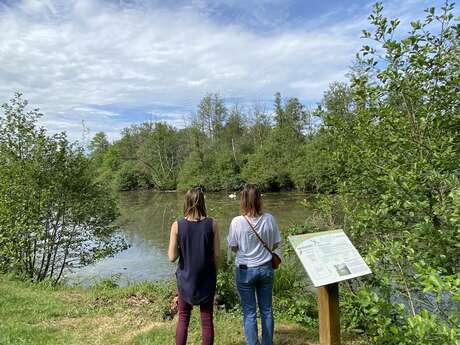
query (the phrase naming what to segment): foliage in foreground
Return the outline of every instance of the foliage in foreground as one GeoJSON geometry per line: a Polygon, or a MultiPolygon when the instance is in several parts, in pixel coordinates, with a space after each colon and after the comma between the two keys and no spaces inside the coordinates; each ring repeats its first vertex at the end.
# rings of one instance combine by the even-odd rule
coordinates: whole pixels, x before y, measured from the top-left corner
{"type": "Polygon", "coordinates": [[[89,160],[80,148],[69,142],[64,133],[48,136],[43,128],[37,128],[37,120],[41,114],[36,110],[26,111],[27,102],[18,93],[10,102],[2,106],[3,113],[0,118],[0,271],[18,272],[37,281],[49,278],[59,281],[66,268],[87,264],[112,253],[123,246],[122,241],[115,241],[112,236],[115,230],[111,224],[117,215],[114,199],[110,197],[106,188],[94,182],[94,174],[89,160]]]}
{"type": "Polygon", "coordinates": [[[427,9],[425,20],[412,22],[410,32],[405,37],[398,32],[399,19],[389,20],[383,16],[381,4],[376,4],[370,20],[374,27],[373,32],[364,31],[364,37],[374,42],[362,48],[359,62],[353,73],[350,91],[351,97],[347,112],[338,112],[327,107],[323,109],[324,127],[335,147],[329,156],[337,178],[340,204],[345,215],[343,226],[371,267],[373,275],[359,281],[345,284],[342,307],[348,328],[362,332],[373,344],[460,344],[460,338],[460,184],[459,179],[460,145],[460,25],[453,15],[453,4],[446,4],[439,13],[433,8],[427,9]]]}

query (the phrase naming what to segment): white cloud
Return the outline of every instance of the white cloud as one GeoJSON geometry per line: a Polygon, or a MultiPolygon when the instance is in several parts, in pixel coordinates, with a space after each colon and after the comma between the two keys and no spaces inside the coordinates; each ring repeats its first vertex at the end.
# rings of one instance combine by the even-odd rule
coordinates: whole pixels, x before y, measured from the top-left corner
{"type": "MultiPolygon", "coordinates": [[[[79,135],[76,129],[84,119],[93,132],[98,129],[110,132],[129,122],[116,107],[140,107],[158,103],[165,103],[182,107],[197,103],[206,92],[218,92],[225,96],[249,100],[270,99],[277,90],[288,96],[295,96],[305,100],[318,100],[329,83],[335,80],[343,80],[345,73],[361,43],[359,39],[360,31],[366,24],[366,15],[345,18],[337,22],[321,22],[316,26],[307,25],[294,31],[265,35],[249,31],[238,25],[220,25],[190,8],[184,7],[175,9],[143,7],[122,8],[97,0],[51,0],[43,1],[23,0],[16,6],[2,11],[0,18],[0,100],[7,100],[16,89],[21,89],[32,104],[40,106],[46,115],[44,123],[52,130],[68,129],[75,137],[79,135]]],[[[169,112],[178,118],[169,122],[179,124],[186,113],[169,112]]]]}
{"type": "Polygon", "coordinates": [[[76,112],[79,112],[88,113],[103,117],[114,117],[119,115],[119,113],[111,111],[97,109],[89,107],[74,107],[72,110],[76,112]]]}

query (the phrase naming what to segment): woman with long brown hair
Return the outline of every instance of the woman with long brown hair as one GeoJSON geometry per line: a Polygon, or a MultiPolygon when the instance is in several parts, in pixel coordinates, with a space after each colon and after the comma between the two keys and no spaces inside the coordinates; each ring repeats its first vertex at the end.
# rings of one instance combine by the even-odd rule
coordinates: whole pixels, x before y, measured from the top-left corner
{"type": "Polygon", "coordinates": [[[200,187],[189,189],[185,194],[183,218],[173,223],[171,229],[168,256],[172,263],[179,258],[176,274],[178,293],[178,311],[179,317],[176,332],[176,345],[185,345],[187,341],[188,327],[193,305],[200,305],[202,345],[210,345],[214,343],[213,307],[216,288],[216,277],[219,259],[219,233],[217,223],[207,215],[203,191],[200,187]]]}
{"type": "Polygon", "coordinates": [[[233,218],[229,229],[228,244],[236,254],[236,281],[243,313],[245,337],[248,345],[273,345],[274,322],[272,304],[272,291],[274,274],[272,264],[272,251],[277,248],[281,240],[277,223],[272,215],[262,210],[262,202],[260,190],[256,184],[246,184],[242,190],[240,203],[241,215],[233,218]],[[257,325],[257,303],[259,308],[262,330],[262,342],[259,343],[257,325]]]}

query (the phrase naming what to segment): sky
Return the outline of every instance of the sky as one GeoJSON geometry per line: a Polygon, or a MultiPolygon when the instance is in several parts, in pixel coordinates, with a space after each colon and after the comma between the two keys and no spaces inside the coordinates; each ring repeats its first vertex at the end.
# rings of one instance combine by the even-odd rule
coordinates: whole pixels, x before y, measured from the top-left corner
{"type": "MultiPolygon", "coordinates": [[[[280,91],[283,97],[297,97],[309,107],[319,102],[330,82],[347,80],[346,75],[359,49],[365,42],[360,38],[362,29],[369,27],[367,17],[371,12],[373,1],[355,0],[154,0],[0,0],[0,103],[8,101],[16,91],[21,91],[33,107],[39,107],[44,114],[41,123],[51,132],[66,131],[73,140],[82,140],[84,127],[88,138],[100,130],[106,132],[111,140],[119,138],[121,129],[143,121],[164,121],[178,128],[186,126],[202,97],[209,92],[218,92],[230,105],[236,103],[247,107],[257,104],[271,109],[274,93],[280,91]]],[[[424,8],[441,5],[444,1],[406,0],[383,1],[385,15],[400,18],[407,32],[410,21],[423,17],[424,8]]]]}

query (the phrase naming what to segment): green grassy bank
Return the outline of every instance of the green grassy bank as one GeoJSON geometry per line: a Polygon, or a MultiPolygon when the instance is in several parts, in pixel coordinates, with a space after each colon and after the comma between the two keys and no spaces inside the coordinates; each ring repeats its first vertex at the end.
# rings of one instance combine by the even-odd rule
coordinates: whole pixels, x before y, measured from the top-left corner
{"type": "MultiPolygon", "coordinates": [[[[0,344],[136,344],[152,344],[165,345],[174,343],[176,318],[170,319],[170,300],[173,290],[173,285],[143,283],[121,288],[102,283],[97,286],[90,288],[60,286],[54,287],[44,284],[33,284],[15,279],[4,275],[0,275],[0,344]]],[[[241,315],[237,312],[227,312],[217,308],[215,316],[216,344],[229,345],[244,345],[241,315]]],[[[292,322],[277,320],[275,343],[281,345],[317,344],[315,330],[306,329],[292,322]]],[[[194,311],[189,334],[189,344],[200,344],[199,312],[194,311]]]]}

